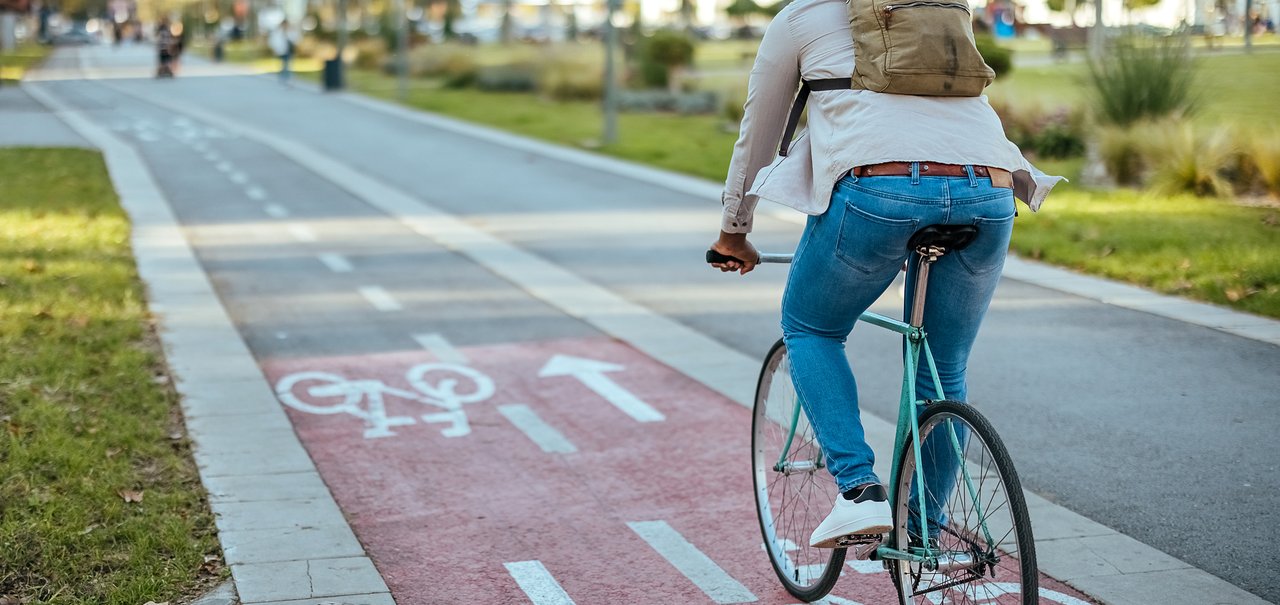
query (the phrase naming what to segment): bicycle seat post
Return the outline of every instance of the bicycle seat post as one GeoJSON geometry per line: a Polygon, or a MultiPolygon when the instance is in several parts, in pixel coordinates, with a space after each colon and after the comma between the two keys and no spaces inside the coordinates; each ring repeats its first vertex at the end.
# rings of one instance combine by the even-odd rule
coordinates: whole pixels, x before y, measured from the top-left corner
{"type": "Polygon", "coordinates": [[[932,245],[921,245],[914,250],[918,255],[916,281],[913,291],[913,303],[910,321],[910,325],[917,329],[922,327],[929,273],[931,265],[943,256],[946,252],[945,248],[932,245]]]}

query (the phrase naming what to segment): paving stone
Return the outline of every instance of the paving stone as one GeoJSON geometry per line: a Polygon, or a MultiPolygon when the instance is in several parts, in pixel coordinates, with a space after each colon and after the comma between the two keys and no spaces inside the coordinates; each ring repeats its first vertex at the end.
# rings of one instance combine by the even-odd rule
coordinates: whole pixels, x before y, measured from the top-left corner
{"type": "Polygon", "coordinates": [[[204,481],[211,502],[247,502],[310,499],[330,497],[330,492],[316,471],[307,472],[272,474],[260,474],[237,476],[207,477],[204,481]]]}
{"type": "Polygon", "coordinates": [[[260,602],[253,605],[395,605],[395,601],[389,593],[373,593],[373,594],[338,596],[340,597],[322,597],[298,600],[260,602]]]}
{"type": "Polygon", "coordinates": [[[276,601],[303,600],[321,597],[335,597],[369,595],[377,593],[387,593],[388,589],[368,557],[347,558],[324,559],[239,565],[232,565],[232,571],[242,602],[246,604],[276,601]]]}
{"type": "Polygon", "coordinates": [[[221,532],[230,532],[272,529],[293,529],[307,527],[339,527],[346,526],[346,520],[331,497],[304,500],[270,501],[248,502],[228,502],[210,503],[215,514],[217,526],[221,532]]]}
{"type": "Polygon", "coordinates": [[[302,560],[319,557],[359,557],[366,553],[348,526],[328,526],[324,527],[300,527],[283,529],[277,528],[242,531],[223,531],[220,536],[226,562],[231,565],[302,560]]]}
{"type": "Polygon", "coordinates": [[[1191,568],[1179,570],[1170,570],[1147,573],[1086,577],[1069,582],[1073,586],[1110,605],[1267,605],[1267,601],[1233,585],[1227,583],[1201,570],[1191,568]]]}
{"type": "Polygon", "coordinates": [[[1122,573],[1127,574],[1190,568],[1188,564],[1123,534],[1116,533],[1111,535],[1082,538],[1082,542],[1116,568],[1122,573]]]}
{"type": "Polygon", "coordinates": [[[291,443],[263,443],[259,449],[234,453],[206,451],[197,444],[194,454],[195,459],[203,477],[208,478],[215,477],[307,472],[314,472],[316,466],[294,436],[291,443]]]}
{"type": "Polygon", "coordinates": [[[179,382],[177,388],[183,396],[183,408],[189,424],[193,418],[208,416],[222,416],[229,415],[279,413],[283,415],[282,407],[268,383],[261,376],[239,380],[222,380],[214,382],[204,381],[197,382],[185,380],[179,382]]]}
{"type": "Polygon", "coordinates": [[[1036,541],[1037,564],[1040,570],[1052,577],[1070,583],[1077,579],[1086,577],[1122,575],[1120,570],[1089,548],[1082,538],[1067,538],[1067,539],[1036,541]]]}

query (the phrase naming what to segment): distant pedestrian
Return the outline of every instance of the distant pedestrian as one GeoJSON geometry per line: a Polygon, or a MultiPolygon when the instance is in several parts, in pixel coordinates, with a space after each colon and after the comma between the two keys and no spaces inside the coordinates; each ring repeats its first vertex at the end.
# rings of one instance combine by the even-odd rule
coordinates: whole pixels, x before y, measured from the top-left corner
{"type": "Polygon", "coordinates": [[[268,34],[268,45],[272,51],[281,60],[281,66],[279,74],[279,79],[282,84],[287,84],[291,78],[290,63],[296,50],[297,34],[290,26],[289,20],[285,19],[268,34]]]}
{"type": "Polygon", "coordinates": [[[156,45],[158,56],[157,78],[172,78],[175,74],[175,66],[182,49],[180,31],[175,31],[174,26],[167,17],[161,19],[156,29],[156,45]]]}

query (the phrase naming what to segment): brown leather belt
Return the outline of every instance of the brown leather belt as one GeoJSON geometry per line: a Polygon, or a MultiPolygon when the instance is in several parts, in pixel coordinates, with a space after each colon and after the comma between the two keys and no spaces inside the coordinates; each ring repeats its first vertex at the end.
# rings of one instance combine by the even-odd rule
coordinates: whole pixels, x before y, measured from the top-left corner
{"type": "MultiPolygon", "coordinates": [[[[908,176],[912,174],[912,162],[888,162],[856,167],[850,171],[851,175],[859,178],[877,176],[908,176]]],[[[919,162],[919,176],[967,177],[968,173],[963,165],[947,164],[928,162],[919,162]]],[[[1012,176],[1010,172],[1001,168],[973,165],[974,176],[982,178],[990,178],[994,187],[1012,188],[1012,176]]]]}

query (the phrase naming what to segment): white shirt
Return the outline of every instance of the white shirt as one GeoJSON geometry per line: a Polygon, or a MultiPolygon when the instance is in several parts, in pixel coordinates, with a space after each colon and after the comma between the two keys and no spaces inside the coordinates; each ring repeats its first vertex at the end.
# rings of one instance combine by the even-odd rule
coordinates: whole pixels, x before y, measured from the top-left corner
{"type": "Polygon", "coordinates": [[[800,81],[850,77],[853,71],[854,51],[845,0],[797,0],[783,9],[768,26],[752,69],[739,140],[735,145],[724,190],[722,230],[732,233],[750,233],[754,208],[760,199],[776,202],[815,216],[826,211],[834,184],[854,167],[885,162],[910,161],[982,165],[1006,169],[1014,174],[1015,194],[1036,211],[1051,188],[1063,178],[1044,175],[1025,159],[1018,148],[1006,138],[999,118],[985,97],[932,97],[886,94],[860,90],[811,91],[808,102],[808,129],[790,145],[787,157],[777,157],[777,149],[800,81]]]}
{"type": "Polygon", "coordinates": [[[282,24],[269,31],[267,43],[270,48],[276,56],[282,56],[289,53],[289,46],[291,42],[296,44],[298,35],[292,29],[282,24]]]}

